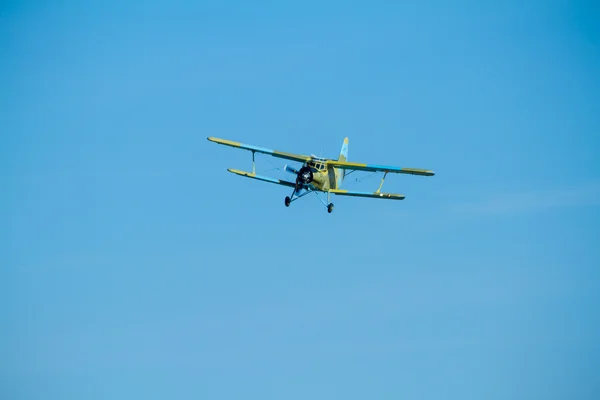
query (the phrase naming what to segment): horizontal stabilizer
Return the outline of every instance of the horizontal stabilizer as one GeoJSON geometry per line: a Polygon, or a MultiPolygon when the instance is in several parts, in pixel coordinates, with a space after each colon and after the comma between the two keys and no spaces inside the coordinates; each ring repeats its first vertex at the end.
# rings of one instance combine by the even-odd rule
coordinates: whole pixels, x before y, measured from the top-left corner
{"type": "Polygon", "coordinates": [[[229,172],[242,176],[249,178],[255,179],[280,185],[292,187],[296,187],[294,183],[282,180],[264,176],[257,175],[253,173],[243,171],[234,169],[228,169],[229,172]]]}
{"type": "Polygon", "coordinates": [[[377,192],[360,192],[344,190],[330,190],[330,192],[337,195],[348,196],[360,197],[373,198],[383,199],[402,200],[406,197],[401,194],[396,194],[377,192]]]}

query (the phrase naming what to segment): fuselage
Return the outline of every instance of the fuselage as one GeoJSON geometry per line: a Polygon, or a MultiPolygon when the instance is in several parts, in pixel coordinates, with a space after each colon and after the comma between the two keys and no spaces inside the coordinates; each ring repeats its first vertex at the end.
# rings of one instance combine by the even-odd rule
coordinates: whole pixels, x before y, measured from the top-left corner
{"type": "Polygon", "coordinates": [[[331,189],[340,189],[341,187],[343,176],[343,171],[331,166],[326,165],[327,160],[321,159],[315,159],[317,160],[312,160],[306,164],[310,168],[313,173],[313,180],[311,183],[316,189],[324,191],[331,189]]]}

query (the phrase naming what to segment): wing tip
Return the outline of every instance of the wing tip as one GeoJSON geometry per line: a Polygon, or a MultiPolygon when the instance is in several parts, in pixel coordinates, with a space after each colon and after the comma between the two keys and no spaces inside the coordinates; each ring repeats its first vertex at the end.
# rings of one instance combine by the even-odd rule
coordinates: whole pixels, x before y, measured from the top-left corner
{"type": "Polygon", "coordinates": [[[211,142],[219,143],[223,140],[222,139],[215,137],[210,136],[206,138],[208,139],[207,140],[211,142]]]}
{"type": "Polygon", "coordinates": [[[428,176],[434,176],[435,174],[435,172],[431,170],[414,169],[410,168],[405,168],[407,169],[402,169],[401,173],[402,172],[415,175],[428,176]]]}

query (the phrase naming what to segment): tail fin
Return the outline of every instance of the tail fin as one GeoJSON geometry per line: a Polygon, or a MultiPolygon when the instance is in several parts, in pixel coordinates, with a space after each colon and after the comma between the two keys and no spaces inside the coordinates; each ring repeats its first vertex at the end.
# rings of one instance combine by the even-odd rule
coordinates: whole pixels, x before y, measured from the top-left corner
{"type": "MultiPolygon", "coordinates": [[[[348,158],[348,154],[349,140],[347,136],[344,140],[338,160],[342,162],[346,162],[348,158]]],[[[342,187],[342,183],[344,179],[346,174],[346,170],[337,169],[336,173],[337,183],[337,189],[340,189],[342,187]]]]}
{"type": "Polygon", "coordinates": [[[349,140],[347,136],[344,140],[341,150],[340,155],[338,159],[338,161],[346,162],[348,158],[348,150],[349,140]]]}

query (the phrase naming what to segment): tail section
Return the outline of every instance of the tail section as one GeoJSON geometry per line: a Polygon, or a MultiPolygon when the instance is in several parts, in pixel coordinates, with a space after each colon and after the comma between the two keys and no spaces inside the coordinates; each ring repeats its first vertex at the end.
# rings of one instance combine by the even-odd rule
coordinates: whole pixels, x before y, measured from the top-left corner
{"type": "MultiPolygon", "coordinates": [[[[348,154],[349,140],[347,136],[344,140],[338,160],[338,161],[345,162],[348,160],[348,154]]],[[[338,169],[336,171],[337,189],[341,189],[343,181],[346,174],[346,170],[342,170],[338,169]]]]}

